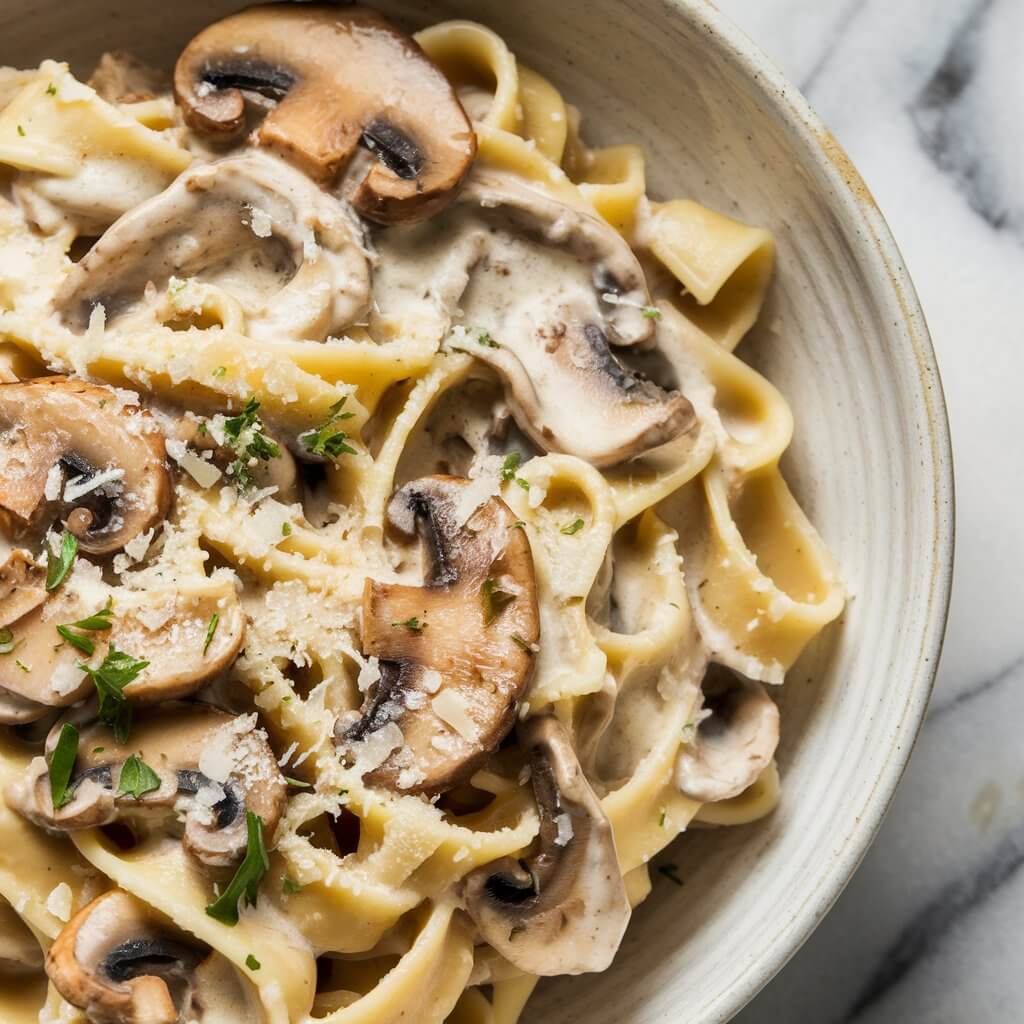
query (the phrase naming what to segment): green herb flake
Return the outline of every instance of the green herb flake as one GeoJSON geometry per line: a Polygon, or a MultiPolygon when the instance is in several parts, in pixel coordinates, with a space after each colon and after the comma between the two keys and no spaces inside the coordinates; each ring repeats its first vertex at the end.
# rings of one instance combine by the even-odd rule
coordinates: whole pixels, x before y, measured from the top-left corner
{"type": "Polygon", "coordinates": [[[64,640],[83,653],[90,658],[95,652],[95,646],[92,640],[78,633],[73,632],[71,628],[67,625],[57,625],[56,629],[58,633],[64,640]]]}
{"type": "Polygon", "coordinates": [[[514,479],[521,464],[521,457],[518,452],[514,451],[506,455],[503,461],[501,473],[502,480],[507,482],[514,479]]]}
{"type": "Polygon", "coordinates": [[[47,85],[46,94],[51,96],[57,94],[57,88],[52,82],[47,85]]]}
{"type": "Polygon", "coordinates": [[[22,671],[26,673],[30,673],[32,668],[16,658],[15,661],[16,666],[22,671]]]}
{"type": "Polygon", "coordinates": [[[662,808],[660,812],[659,827],[664,827],[666,820],[666,815],[667,813],[665,808],[662,808]]]}
{"type": "Polygon", "coordinates": [[[12,653],[17,645],[17,643],[10,628],[5,627],[0,630],[0,655],[6,655],[12,653]]]}
{"type": "Polygon", "coordinates": [[[81,662],[76,665],[92,678],[99,698],[98,719],[104,724],[112,728],[118,741],[124,743],[130,730],[131,710],[123,693],[124,688],[136,679],[143,669],[149,665],[148,661],[139,659],[119,650],[112,644],[100,665],[95,668],[81,662]]]}
{"type": "Polygon", "coordinates": [[[287,522],[282,524],[282,536],[287,537],[292,534],[293,530],[291,523],[287,522]]]}
{"type": "Polygon", "coordinates": [[[658,865],[658,872],[678,886],[682,887],[684,883],[678,874],[679,869],[678,865],[671,863],[658,865]]]}
{"type": "Polygon", "coordinates": [[[285,876],[282,881],[282,888],[285,893],[289,895],[293,895],[302,891],[303,886],[296,882],[290,876],[285,876]]]}
{"type": "Polygon", "coordinates": [[[245,961],[246,967],[251,971],[256,971],[261,968],[261,964],[252,954],[248,954],[245,961]]]}
{"type": "Polygon", "coordinates": [[[113,615],[112,603],[108,600],[108,604],[101,610],[93,615],[71,624],[71,627],[93,631],[109,630],[112,626],[111,619],[113,615]]]}
{"type": "Polygon", "coordinates": [[[427,628],[428,623],[420,621],[418,617],[413,616],[408,619],[403,621],[398,621],[392,622],[392,628],[404,628],[414,633],[421,633],[423,629],[427,628]]]}
{"type": "Polygon", "coordinates": [[[92,754],[97,754],[101,753],[105,751],[105,746],[97,746],[92,749],[92,754]]]}
{"type": "Polygon", "coordinates": [[[501,346],[492,338],[488,331],[479,328],[476,334],[476,340],[479,345],[483,347],[493,348],[497,349],[501,346]]]}
{"type": "Polygon", "coordinates": [[[293,777],[285,776],[285,780],[288,785],[295,788],[302,789],[312,788],[312,784],[308,782],[293,777]]]}
{"type": "Polygon", "coordinates": [[[24,137],[27,135],[23,126],[19,124],[17,127],[17,132],[19,136],[24,137]]]}
{"type": "Polygon", "coordinates": [[[659,319],[663,313],[657,306],[646,306],[641,309],[642,316],[649,319],[659,319]]]}
{"type": "Polygon", "coordinates": [[[226,366],[217,366],[212,372],[212,376],[216,379],[222,378],[226,375],[227,371],[226,366]]]}
{"type": "Polygon", "coordinates": [[[247,833],[247,848],[245,857],[224,892],[212,903],[206,907],[206,913],[223,924],[234,927],[239,921],[239,902],[244,898],[246,905],[257,906],[259,885],[269,868],[269,859],[264,843],[262,818],[250,811],[246,811],[247,833]]]}
{"type": "Polygon", "coordinates": [[[565,526],[560,529],[560,533],[564,535],[571,536],[577,534],[585,525],[583,518],[577,518],[572,523],[565,526]]]}
{"type": "Polygon", "coordinates": [[[51,795],[54,808],[60,809],[74,798],[69,786],[77,755],[79,740],[79,733],[76,727],[69,723],[64,723],[58,741],[50,757],[49,771],[51,795]]]}
{"type": "Polygon", "coordinates": [[[137,800],[146,793],[159,789],[161,785],[161,780],[154,770],[139,757],[132,755],[125,760],[121,770],[118,788],[116,795],[118,797],[129,795],[137,800]]]}
{"type": "Polygon", "coordinates": [[[353,412],[342,412],[347,395],[329,407],[327,419],[318,427],[299,435],[299,439],[309,453],[325,457],[335,462],[342,454],[357,454],[356,449],[347,443],[349,435],[337,425],[354,416],[353,412]]]}
{"type": "Polygon", "coordinates": [[[78,540],[71,532],[64,531],[62,535],[59,553],[55,556],[52,550],[48,550],[47,573],[45,588],[48,592],[54,591],[64,582],[71,570],[78,552],[78,540]]]}
{"type": "Polygon", "coordinates": [[[280,447],[264,434],[262,422],[257,414],[260,407],[260,401],[251,395],[240,414],[224,419],[224,432],[229,444],[235,449],[237,457],[228,467],[228,474],[233,477],[237,486],[243,490],[247,490],[253,486],[254,481],[249,466],[253,460],[268,461],[281,455],[280,447]]]}
{"type": "Polygon", "coordinates": [[[511,529],[518,529],[525,530],[526,524],[523,520],[518,520],[512,524],[511,529]]]}
{"type": "Polygon", "coordinates": [[[211,644],[219,624],[219,614],[215,611],[211,616],[206,632],[203,650],[203,655],[205,656],[211,644]]]}
{"type": "Polygon", "coordinates": [[[499,587],[497,581],[492,577],[488,577],[482,582],[480,590],[484,623],[487,627],[494,621],[504,608],[517,599],[515,594],[504,590],[499,587]]]}

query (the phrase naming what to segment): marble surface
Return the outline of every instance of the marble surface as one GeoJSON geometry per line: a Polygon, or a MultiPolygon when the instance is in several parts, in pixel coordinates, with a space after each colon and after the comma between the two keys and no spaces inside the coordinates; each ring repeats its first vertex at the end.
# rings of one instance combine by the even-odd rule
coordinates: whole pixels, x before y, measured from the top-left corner
{"type": "Polygon", "coordinates": [[[1024,107],[1024,0],[716,0],[720,8],[735,20],[801,88],[863,172],[901,247],[929,320],[949,406],[956,466],[958,519],[955,581],[946,647],[927,723],[886,823],[855,878],[813,937],[767,989],[736,1020],[736,1024],[966,1024],[1010,1024],[1024,1019],[1024,551],[1024,457],[1021,379],[1024,374],[1024,107]]]}

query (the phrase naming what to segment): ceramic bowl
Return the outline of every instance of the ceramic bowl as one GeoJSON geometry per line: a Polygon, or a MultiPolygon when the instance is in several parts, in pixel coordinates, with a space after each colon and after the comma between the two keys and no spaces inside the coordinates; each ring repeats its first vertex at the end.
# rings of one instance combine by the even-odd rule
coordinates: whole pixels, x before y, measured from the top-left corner
{"type": "MultiPolygon", "coordinates": [[[[648,151],[648,185],[653,197],[691,196],[721,211],[772,230],[778,242],[778,272],[761,324],[738,351],[780,387],[795,411],[796,437],[783,465],[794,489],[835,555],[851,599],[846,612],[793,669],[783,690],[782,803],[775,815],[753,827],[686,834],[669,851],[686,884],[680,889],[662,881],[635,916],[614,967],[603,975],[544,983],[526,1010],[526,1021],[601,1024],[665,1021],[710,1024],[727,1020],[761,988],[806,939],[848,881],[880,824],[922,721],[940,649],[951,576],[953,525],[951,458],[940,383],[923,316],[888,227],[856,170],[798,92],[734,26],[703,0],[648,0],[595,4],[589,0],[383,0],[377,4],[412,27],[454,16],[477,18],[501,32],[521,58],[554,81],[585,113],[585,130],[593,143],[638,142],[648,151]]],[[[233,0],[33,0],[0,0],[0,62],[27,66],[46,56],[64,58],[85,73],[104,49],[123,48],[168,65],[199,27],[241,5],[233,0]]]]}

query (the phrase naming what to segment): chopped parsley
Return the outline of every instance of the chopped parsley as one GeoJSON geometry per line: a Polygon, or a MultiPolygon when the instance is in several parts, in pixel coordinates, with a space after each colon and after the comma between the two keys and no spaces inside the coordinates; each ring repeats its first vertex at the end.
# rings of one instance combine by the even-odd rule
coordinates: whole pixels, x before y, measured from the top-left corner
{"type": "Polygon", "coordinates": [[[428,624],[420,621],[418,617],[413,616],[408,619],[403,621],[398,621],[392,622],[392,628],[404,628],[409,630],[410,632],[419,633],[426,628],[428,624]]]}
{"type": "Polygon", "coordinates": [[[579,532],[585,524],[583,518],[577,518],[571,523],[561,528],[560,533],[564,535],[570,536],[579,532]]]}
{"type": "Polygon", "coordinates": [[[477,329],[476,338],[477,343],[483,347],[494,348],[499,348],[500,346],[492,337],[489,332],[483,329],[477,329]]]}
{"type": "Polygon", "coordinates": [[[95,651],[95,646],[93,640],[72,630],[79,629],[90,631],[102,631],[111,629],[112,606],[109,602],[102,610],[91,616],[70,624],[57,625],[56,629],[58,633],[64,640],[83,653],[91,657],[95,651]]]}
{"type": "Polygon", "coordinates": [[[17,645],[17,641],[14,638],[12,631],[9,628],[5,627],[0,630],[0,655],[6,655],[12,653],[17,645]]]}
{"type": "Polygon", "coordinates": [[[218,366],[213,370],[212,375],[215,379],[223,378],[226,374],[227,370],[225,366],[218,366]]]}
{"type": "Polygon", "coordinates": [[[525,490],[529,491],[530,485],[524,478],[516,476],[521,463],[521,457],[519,452],[513,451],[508,454],[503,461],[501,473],[502,480],[506,482],[512,481],[525,490]]]}
{"type": "Polygon", "coordinates": [[[666,820],[666,809],[662,808],[660,812],[659,827],[664,827],[666,820]]]}
{"type": "Polygon", "coordinates": [[[306,788],[312,788],[312,784],[303,780],[288,776],[284,776],[285,780],[288,785],[295,788],[305,789],[306,788]]]}
{"type": "Polygon", "coordinates": [[[78,552],[78,540],[71,532],[64,531],[62,535],[59,553],[55,555],[52,550],[48,550],[47,573],[45,588],[48,592],[57,589],[64,581],[70,572],[78,552]]]}
{"type": "Polygon", "coordinates": [[[56,95],[57,89],[55,85],[52,82],[47,85],[46,94],[49,95],[56,95]]]}
{"type": "Polygon", "coordinates": [[[260,970],[261,966],[260,962],[250,953],[246,956],[245,964],[248,969],[252,971],[260,970]]]}
{"type": "Polygon", "coordinates": [[[329,407],[327,419],[317,428],[299,435],[299,439],[309,453],[325,457],[335,462],[343,454],[356,454],[356,449],[347,443],[348,435],[338,424],[353,417],[355,413],[342,411],[346,400],[347,395],[329,407]]]}
{"type": "Polygon", "coordinates": [[[137,800],[146,793],[159,789],[161,785],[161,780],[154,770],[139,757],[132,755],[125,760],[121,770],[118,788],[116,795],[118,797],[129,795],[137,800]]]}
{"type": "Polygon", "coordinates": [[[112,729],[118,742],[126,742],[130,728],[131,711],[123,692],[124,688],[136,679],[142,670],[149,665],[148,661],[135,658],[111,645],[100,666],[94,668],[78,661],[78,667],[91,677],[95,685],[99,699],[98,719],[112,729]]]}
{"type": "Polygon", "coordinates": [[[282,530],[282,536],[287,537],[291,535],[293,531],[291,523],[287,522],[283,522],[281,530],[282,530]]]}
{"type": "Polygon", "coordinates": [[[658,866],[658,872],[678,886],[683,886],[683,880],[678,876],[679,866],[673,863],[667,863],[658,866]]]}
{"type": "Polygon", "coordinates": [[[293,895],[299,893],[304,887],[288,876],[283,877],[282,886],[283,890],[286,894],[293,895]]]}
{"type": "Polygon", "coordinates": [[[206,913],[223,924],[235,926],[239,919],[239,902],[244,898],[246,905],[256,906],[259,886],[269,867],[269,859],[264,843],[262,818],[251,811],[246,811],[247,835],[247,848],[245,857],[224,892],[212,903],[206,907],[206,913]]]}
{"type": "Polygon", "coordinates": [[[488,577],[483,582],[480,589],[484,623],[485,627],[490,625],[506,606],[516,600],[516,594],[504,590],[499,587],[497,581],[492,577],[488,577]]]}
{"type": "Polygon", "coordinates": [[[25,137],[26,133],[24,128],[20,123],[17,127],[17,132],[20,137],[25,137]]]}
{"type": "Polygon", "coordinates": [[[79,739],[79,733],[75,726],[69,723],[64,723],[59,738],[50,758],[49,773],[52,802],[55,809],[63,807],[74,798],[69,786],[77,754],[79,739]]]}
{"type": "Polygon", "coordinates": [[[268,461],[279,456],[281,452],[279,446],[264,434],[262,421],[257,414],[261,404],[255,396],[250,396],[240,414],[224,419],[224,433],[229,443],[234,449],[237,456],[228,468],[228,472],[234,479],[239,487],[244,490],[251,488],[254,482],[249,466],[255,461],[268,461]]]}
{"type": "Polygon", "coordinates": [[[658,307],[654,306],[646,306],[641,309],[642,316],[649,319],[657,319],[661,317],[662,313],[658,307]]]}
{"type": "Polygon", "coordinates": [[[26,673],[31,673],[31,668],[21,661],[15,658],[15,663],[18,668],[22,671],[26,673]]]}
{"type": "Polygon", "coordinates": [[[526,524],[523,520],[518,520],[512,524],[512,529],[520,529],[525,530],[526,524]]]}
{"type": "Polygon", "coordinates": [[[215,635],[219,622],[219,614],[215,611],[211,616],[206,632],[203,650],[203,655],[205,656],[215,635]]]}

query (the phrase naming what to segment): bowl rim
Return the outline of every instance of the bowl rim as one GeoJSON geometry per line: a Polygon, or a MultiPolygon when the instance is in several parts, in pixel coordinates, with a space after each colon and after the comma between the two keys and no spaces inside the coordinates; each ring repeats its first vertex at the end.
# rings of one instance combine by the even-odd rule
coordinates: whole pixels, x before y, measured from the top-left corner
{"type": "Polygon", "coordinates": [[[788,941],[773,944],[733,983],[725,1000],[714,1001],[713,1019],[727,1021],[747,1005],[800,949],[845,889],[881,828],[921,730],[935,682],[948,619],[955,552],[955,493],[950,426],[940,373],[923,310],[892,232],[858,170],[803,94],[733,20],[718,9],[712,0],[662,0],[663,4],[705,31],[706,41],[739,70],[777,118],[791,140],[831,185],[834,210],[855,241],[858,251],[883,271],[890,285],[883,301],[898,311],[898,326],[887,333],[903,347],[908,365],[915,366],[921,384],[916,403],[927,424],[928,455],[925,470],[934,477],[935,529],[929,548],[930,580],[916,667],[905,687],[906,699],[889,752],[874,781],[873,790],[829,871],[828,879],[802,903],[786,933],[788,941]]]}

